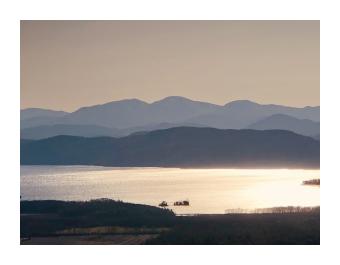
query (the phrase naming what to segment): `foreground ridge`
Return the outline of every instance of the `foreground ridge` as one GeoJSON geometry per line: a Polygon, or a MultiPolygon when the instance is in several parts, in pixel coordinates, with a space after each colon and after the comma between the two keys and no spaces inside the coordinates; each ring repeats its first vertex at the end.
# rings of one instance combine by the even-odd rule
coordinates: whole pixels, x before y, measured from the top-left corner
{"type": "Polygon", "coordinates": [[[74,165],[131,166],[191,167],[210,167],[269,168],[285,167],[292,168],[319,168],[320,160],[320,142],[308,137],[299,135],[288,131],[276,130],[259,131],[255,130],[226,130],[207,128],[178,127],[169,129],[154,131],[120,138],[104,137],[89,138],[70,136],[59,136],[41,140],[21,142],[21,164],[74,165]]]}

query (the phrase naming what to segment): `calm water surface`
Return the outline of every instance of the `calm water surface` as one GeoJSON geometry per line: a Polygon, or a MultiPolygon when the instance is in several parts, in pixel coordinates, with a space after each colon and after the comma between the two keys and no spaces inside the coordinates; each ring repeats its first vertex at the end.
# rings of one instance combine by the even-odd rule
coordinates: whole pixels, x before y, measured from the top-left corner
{"type": "Polygon", "coordinates": [[[30,200],[41,199],[74,200],[86,200],[98,198],[106,198],[119,199],[123,201],[157,206],[160,202],[164,200],[171,204],[176,200],[190,199],[190,207],[171,207],[177,214],[192,213],[224,213],[225,209],[243,208],[248,209],[281,206],[313,206],[320,205],[320,191],[319,187],[301,185],[302,181],[314,178],[319,178],[320,174],[319,170],[256,169],[187,169],[165,168],[117,168],[86,166],[21,166],[21,193],[22,199],[30,200]]]}

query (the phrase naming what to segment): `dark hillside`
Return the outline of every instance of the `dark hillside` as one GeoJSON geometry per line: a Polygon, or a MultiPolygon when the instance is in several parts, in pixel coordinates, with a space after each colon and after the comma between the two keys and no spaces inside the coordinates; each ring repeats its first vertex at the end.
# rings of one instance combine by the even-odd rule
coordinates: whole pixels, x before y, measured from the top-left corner
{"type": "Polygon", "coordinates": [[[279,167],[302,168],[318,168],[320,157],[320,143],[312,138],[281,130],[267,130],[263,131],[251,130],[226,130],[207,128],[178,127],[169,129],[153,131],[148,133],[120,138],[103,137],[91,138],[68,136],[60,136],[21,144],[21,164],[82,165],[127,166],[152,166],[175,167],[279,167]]]}

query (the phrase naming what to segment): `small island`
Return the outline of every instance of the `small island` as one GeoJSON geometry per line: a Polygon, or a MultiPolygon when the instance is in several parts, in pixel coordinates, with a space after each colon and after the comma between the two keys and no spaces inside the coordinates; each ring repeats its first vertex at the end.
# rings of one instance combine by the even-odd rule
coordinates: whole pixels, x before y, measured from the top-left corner
{"type": "Polygon", "coordinates": [[[303,181],[303,185],[313,185],[320,186],[320,179],[311,179],[313,180],[309,180],[303,181]]]}

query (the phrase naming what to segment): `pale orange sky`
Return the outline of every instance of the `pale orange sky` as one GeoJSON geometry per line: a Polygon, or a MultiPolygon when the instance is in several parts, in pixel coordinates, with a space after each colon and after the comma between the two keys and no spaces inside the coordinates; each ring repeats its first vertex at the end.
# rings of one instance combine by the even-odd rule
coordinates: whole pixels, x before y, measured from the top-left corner
{"type": "Polygon", "coordinates": [[[247,99],[262,103],[280,104],[293,106],[320,105],[320,28],[319,21],[21,21],[21,108],[34,107],[71,111],[83,106],[92,105],[128,98],[136,98],[149,102],[173,95],[220,104],[239,99],[247,99]]]}

